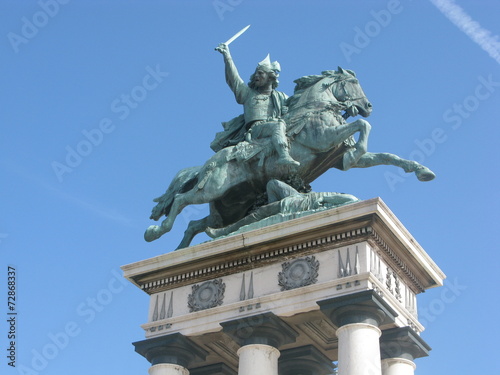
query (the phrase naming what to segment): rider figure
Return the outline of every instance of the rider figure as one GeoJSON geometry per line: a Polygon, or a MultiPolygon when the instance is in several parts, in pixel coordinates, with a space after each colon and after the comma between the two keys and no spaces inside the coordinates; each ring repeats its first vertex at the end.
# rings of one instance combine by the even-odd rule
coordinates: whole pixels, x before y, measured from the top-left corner
{"type": "Polygon", "coordinates": [[[238,103],[244,105],[244,114],[228,123],[225,132],[219,133],[211,146],[215,151],[243,140],[242,135],[246,134],[246,139],[255,138],[265,138],[270,137],[272,145],[279,157],[277,164],[296,167],[301,164],[290,157],[288,142],[285,132],[287,126],[281,117],[286,111],[285,102],[287,95],[274,89],[279,85],[277,79],[280,69],[279,62],[270,63],[269,54],[263,61],[259,63],[247,86],[240,76],[230,54],[228,46],[223,42],[216,48],[224,57],[226,81],[233,92],[238,103]],[[228,128],[235,125],[240,128],[237,132],[228,128]],[[235,132],[239,134],[239,138],[234,136],[235,132]]]}

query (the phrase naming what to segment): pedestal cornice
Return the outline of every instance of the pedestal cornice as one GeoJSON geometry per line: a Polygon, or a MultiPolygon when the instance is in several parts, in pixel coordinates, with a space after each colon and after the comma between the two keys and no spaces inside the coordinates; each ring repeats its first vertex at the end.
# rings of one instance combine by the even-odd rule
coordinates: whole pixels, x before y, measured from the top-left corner
{"type": "Polygon", "coordinates": [[[445,276],[379,197],[298,218],[267,227],[205,243],[131,264],[122,267],[125,277],[148,294],[156,293],[196,282],[200,282],[251,269],[262,265],[280,261],[285,257],[294,258],[314,253],[323,249],[344,246],[365,240],[378,248],[381,256],[392,265],[400,277],[404,278],[415,294],[430,288],[441,285],[445,276]]]}

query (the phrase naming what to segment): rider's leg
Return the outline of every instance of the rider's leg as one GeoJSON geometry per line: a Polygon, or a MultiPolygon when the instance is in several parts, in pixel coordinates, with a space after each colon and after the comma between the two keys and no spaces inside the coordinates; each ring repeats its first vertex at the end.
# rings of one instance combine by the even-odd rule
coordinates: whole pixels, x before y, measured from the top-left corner
{"type": "Polygon", "coordinates": [[[300,165],[300,163],[296,161],[290,156],[289,152],[289,148],[288,141],[286,137],[286,126],[285,121],[279,120],[277,121],[269,122],[267,126],[271,128],[271,140],[274,147],[277,152],[279,157],[278,164],[290,165],[295,167],[300,165]]]}

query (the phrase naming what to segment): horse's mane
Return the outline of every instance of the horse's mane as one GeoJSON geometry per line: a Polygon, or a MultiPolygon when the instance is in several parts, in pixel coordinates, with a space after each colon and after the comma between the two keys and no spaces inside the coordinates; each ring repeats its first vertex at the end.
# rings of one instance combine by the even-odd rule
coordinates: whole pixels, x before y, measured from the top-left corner
{"type": "Polygon", "coordinates": [[[338,73],[335,71],[330,70],[326,71],[323,71],[321,75],[312,75],[304,76],[300,78],[295,80],[296,85],[294,89],[294,94],[298,94],[298,91],[304,90],[310,87],[315,84],[319,81],[325,78],[329,77],[333,77],[333,76],[338,73]]]}
{"type": "Polygon", "coordinates": [[[312,86],[321,80],[325,78],[332,78],[336,76],[344,74],[346,72],[354,77],[356,76],[353,70],[343,69],[339,67],[339,71],[331,70],[322,71],[320,75],[312,75],[304,76],[293,81],[296,85],[294,89],[294,95],[288,98],[288,106],[293,106],[299,99],[301,95],[304,91],[312,86]]]}

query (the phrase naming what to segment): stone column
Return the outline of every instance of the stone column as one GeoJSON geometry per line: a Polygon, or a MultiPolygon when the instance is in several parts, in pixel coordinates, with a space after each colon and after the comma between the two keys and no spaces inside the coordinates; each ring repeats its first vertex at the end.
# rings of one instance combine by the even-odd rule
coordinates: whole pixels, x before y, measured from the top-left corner
{"type": "Polygon", "coordinates": [[[338,356],[339,371],[341,374],[352,375],[370,374],[371,375],[381,375],[379,340],[381,332],[375,325],[362,323],[352,323],[341,326],[336,333],[339,341],[338,356]]]}
{"type": "Polygon", "coordinates": [[[272,313],[265,313],[228,322],[221,323],[224,332],[230,336],[241,346],[237,353],[239,357],[238,375],[278,375],[278,359],[280,355],[278,348],[285,344],[293,342],[298,335],[290,326],[272,313]]]}
{"type": "Polygon", "coordinates": [[[172,364],[161,363],[159,364],[153,365],[148,371],[149,375],[189,375],[189,371],[185,368],[181,366],[172,364]]]}
{"type": "Polygon", "coordinates": [[[180,334],[169,335],[145,340],[133,343],[136,351],[147,359],[152,365],[149,370],[149,375],[189,375],[188,366],[194,362],[204,360],[206,356],[206,352],[202,349],[180,334]]]}
{"type": "Polygon", "coordinates": [[[379,338],[381,334],[379,326],[393,322],[397,314],[381,297],[372,290],[370,290],[317,302],[321,310],[338,328],[337,332],[338,342],[338,366],[339,374],[346,375],[382,375],[379,338]]]}
{"type": "Polygon", "coordinates": [[[382,375],[413,375],[416,368],[414,361],[415,358],[419,358],[428,355],[431,348],[420,337],[415,331],[408,327],[394,328],[383,332],[381,340],[382,375]]]}
{"type": "Polygon", "coordinates": [[[237,353],[239,357],[239,364],[238,375],[253,375],[257,374],[274,375],[278,375],[278,359],[280,355],[279,350],[272,346],[260,344],[249,344],[241,347],[237,353]]]}
{"type": "Polygon", "coordinates": [[[401,358],[391,358],[387,359],[382,359],[382,375],[413,375],[416,367],[415,363],[413,361],[401,358]]]}

